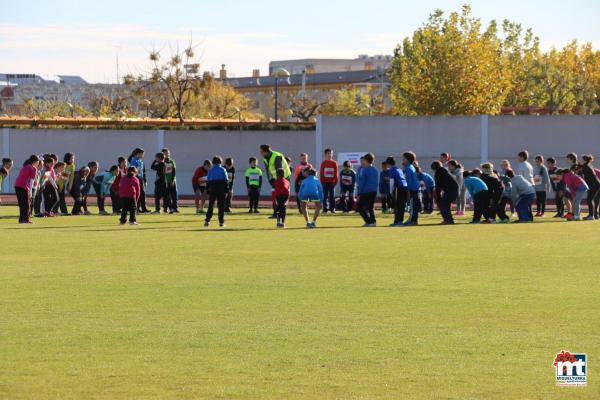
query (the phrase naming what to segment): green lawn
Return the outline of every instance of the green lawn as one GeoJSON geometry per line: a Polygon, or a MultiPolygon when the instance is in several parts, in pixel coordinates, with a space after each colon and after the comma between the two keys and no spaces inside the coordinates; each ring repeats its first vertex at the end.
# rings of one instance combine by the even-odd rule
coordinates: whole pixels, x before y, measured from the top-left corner
{"type": "MultiPolygon", "coordinates": [[[[119,226],[115,217],[66,217],[37,220],[33,227],[16,224],[16,207],[0,207],[1,252],[0,257],[0,399],[130,399],[134,398],[283,399],[600,399],[600,286],[600,222],[561,222],[548,218],[536,224],[478,225],[435,226],[439,217],[423,218],[424,227],[361,229],[359,216],[326,216],[316,230],[305,230],[301,218],[294,212],[285,231],[275,229],[272,220],[239,212],[228,218],[226,230],[201,228],[201,219],[188,208],[182,215],[140,216],[140,227],[119,226]],[[587,388],[557,388],[554,381],[553,356],[562,349],[587,353],[590,368],[587,388]]],[[[388,216],[380,218],[380,225],[390,223],[388,216]]]]}

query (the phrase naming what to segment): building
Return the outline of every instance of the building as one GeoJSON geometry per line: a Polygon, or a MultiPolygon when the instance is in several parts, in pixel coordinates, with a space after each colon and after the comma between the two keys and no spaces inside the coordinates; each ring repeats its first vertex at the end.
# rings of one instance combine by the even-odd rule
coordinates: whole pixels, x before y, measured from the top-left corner
{"type": "Polygon", "coordinates": [[[269,64],[269,75],[272,75],[273,71],[279,68],[285,69],[292,74],[301,74],[305,72],[308,74],[336,72],[365,71],[371,71],[379,69],[388,69],[393,57],[390,55],[378,55],[372,56],[364,55],[360,55],[354,59],[301,59],[291,60],[271,61],[269,64]]]}

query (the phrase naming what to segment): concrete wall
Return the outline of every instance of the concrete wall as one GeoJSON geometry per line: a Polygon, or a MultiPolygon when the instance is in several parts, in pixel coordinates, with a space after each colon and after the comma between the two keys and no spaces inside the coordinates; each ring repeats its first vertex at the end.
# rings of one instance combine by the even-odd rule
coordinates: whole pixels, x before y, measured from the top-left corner
{"type": "Polygon", "coordinates": [[[198,165],[215,154],[234,158],[238,173],[234,193],[245,194],[243,175],[249,156],[258,157],[258,146],[266,142],[296,161],[300,152],[308,152],[318,166],[324,148],[331,147],[337,152],[371,151],[375,153],[377,165],[388,155],[400,156],[406,150],[415,150],[421,163],[427,170],[431,161],[438,158],[441,152],[449,152],[467,168],[472,168],[489,159],[497,165],[504,158],[514,161],[518,152],[527,148],[532,155],[559,156],[562,166],[567,152],[600,154],[600,116],[528,116],[418,117],[319,117],[316,131],[167,131],[143,130],[1,129],[0,154],[15,159],[15,169],[4,189],[12,193],[14,179],[23,160],[33,153],[40,154],[53,151],[61,156],[67,151],[76,153],[77,166],[92,160],[99,161],[103,169],[115,163],[118,156],[128,156],[134,147],[143,147],[147,152],[147,163],[151,163],[154,153],[163,147],[169,147],[178,166],[178,181],[181,194],[191,194],[191,176],[198,165]]]}
{"type": "MultiPolygon", "coordinates": [[[[92,160],[98,161],[102,169],[106,169],[115,164],[119,156],[129,156],[134,147],[143,147],[146,151],[146,160],[149,182],[153,181],[154,174],[149,168],[155,153],[163,147],[169,147],[173,157],[177,164],[178,187],[181,194],[192,194],[191,179],[194,171],[204,160],[218,154],[224,157],[234,157],[237,173],[234,193],[245,194],[245,185],[243,177],[250,155],[259,158],[259,144],[270,144],[273,148],[296,157],[301,152],[314,152],[314,131],[178,131],[134,130],[86,130],[64,129],[10,129],[8,133],[10,150],[8,155],[15,160],[15,167],[5,187],[5,192],[14,192],[13,184],[23,161],[31,154],[56,153],[61,159],[65,152],[75,152],[78,167],[92,160]]],[[[154,189],[150,183],[150,193],[154,189]]],[[[1,155],[5,151],[0,147],[1,155]]],[[[268,194],[266,188],[263,194],[268,194]]]]}

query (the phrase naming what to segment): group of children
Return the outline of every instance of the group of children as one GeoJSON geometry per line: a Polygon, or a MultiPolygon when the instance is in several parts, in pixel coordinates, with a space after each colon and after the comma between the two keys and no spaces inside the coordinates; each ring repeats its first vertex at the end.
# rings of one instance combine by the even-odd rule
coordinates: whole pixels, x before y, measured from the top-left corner
{"type": "MultiPolygon", "coordinates": [[[[586,198],[589,212],[587,220],[599,219],[600,201],[600,169],[593,167],[593,155],[578,156],[572,152],[567,155],[568,168],[558,168],[556,159],[537,155],[532,166],[527,150],[519,152],[515,168],[508,160],[502,161],[498,170],[489,162],[469,171],[447,153],[442,153],[439,159],[430,165],[433,175],[424,172],[414,152],[404,152],[399,163],[391,155],[382,162],[380,172],[374,167],[375,157],[371,152],[364,155],[356,172],[348,160],[339,168],[332,149],[326,149],[319,171],[309,163],[308,153],[301,154],[297,165],[292,168],[291,159],[263,144],[260,151],[271,190],[273,218],[277,219],[277,227],[284,227],[292,180],[297,194],[297,206],[308,228],[314,228],[320,213],[359,212],[366,228],[376,226],[375,203],[379,194],[383,212],[395,214],[392,226],[409,226],[418,224],[419,213],[433,213],[435,203],[442,217],[442,224],[453,224],[452,203],[456,204],[456,215],[464,215],[468,194],[473,208],[472,223],[510,222],[507,207],[518,215],[518,222],[531,222],[534,218],[532,207],[535,202],[536,218],[545,216],[548,192],[553,190],[557,212],[555,216],[570,220],[581,220],[581,204],[586,198]],[[315,210],[310,218],[308,205],[312,202],[315,210]],[[338,183],[340,196],[336,199],[335,192],[338,183]]],[[[67,152],[60,162],[55,154],[33,155],[26,160],[15,182],[15,191],[20,209],[19,223],[31,223],[31,216],[88,215],[87,198],[93,187],[100,215],[107,215],[104,199],[110,195],[113,214],[121,214],[121,223],[126,223],[127,213],[131,224],[137,224],[136,214],[150,212],[146,206],[146,190],[147,180],[143,149],[137,147],[128,158],[119,157],[116,164],[101,173],[98,162],[91,161],[79,169],[75,169],[75,155],[67,152]],[[73,198],[72,211],[68,213],[66,200],[67,194],[73,198]]],[[[206,160],[195,170],[192,179],[197,214],[205,214],[205,226],[209,226],[216,204],[220,226],[225,226],[224,214],[231,211],[235,174],[234,159],[214,156],[212,160],[206,160]],[[203,211],[208,199],[208,209],[203,211]]],[[[175,163],[167,148],[155,155],[151,168],[155,173],[154,189],[155,213],[161,214],[161,200],[163,212],[179,213],[175,163]]],[[[251,157],[244,174],[250,213],[257,213],[263,180],[263,170],[259,167],[257,158],[251,157]]],[[[13,167],[12,159],[5,158],[0,169],[0,188],[13,167]]]]}

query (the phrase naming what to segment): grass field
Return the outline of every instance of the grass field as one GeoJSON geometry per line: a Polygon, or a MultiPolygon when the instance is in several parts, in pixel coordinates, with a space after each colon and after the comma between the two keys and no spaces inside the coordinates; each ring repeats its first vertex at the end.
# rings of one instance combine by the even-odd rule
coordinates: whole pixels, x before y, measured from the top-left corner
{"type": "MultiPolygon", "coordinates": [[[[140,227],[119,226],[115,217],[66,217],[37,220],[33,227],[16,224],[16,207],[1,207],[0,374],[0,399],[130,399],[135,398],[292,399],[600,399],[600,283],[600,223],[545,220],[535,224],[431,226],[440,220],[429,216],[420,227],[361,229],[358,216],[326,216],[316,230],[304,230],[301,218],[294,212],[285,231],[275,229],[272,220],[239,212],[229,217],[226,230],[201,228],[201,219],[189,209],[180,215],[140,216],[140,227]],[[553,356],[562,349],[588,353],[588,386],[579,388],[557,388],[554,381],[553,356]]],[[[381,224],[390,222],[388,216],[380,218],[381,224]]]]}

